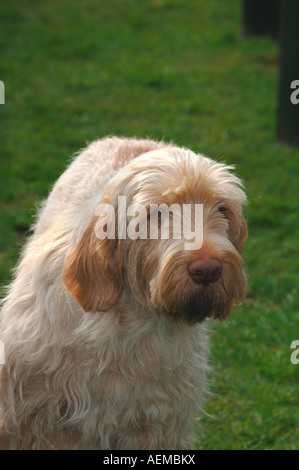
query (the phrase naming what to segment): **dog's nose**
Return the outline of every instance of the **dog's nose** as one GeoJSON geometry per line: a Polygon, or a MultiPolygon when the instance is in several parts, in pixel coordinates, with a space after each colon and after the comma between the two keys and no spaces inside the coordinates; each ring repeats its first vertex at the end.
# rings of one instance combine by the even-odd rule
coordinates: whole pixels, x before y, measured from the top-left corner
{"type": "Polygon", "coordinates": [[[200,283],[207,284],[216,282],[222,274],[222,263],[216,258],[210,257],[206,257],[201,259],[196,259],[188,265],[188,272],[190,276],[196,283],[200,283]]]}

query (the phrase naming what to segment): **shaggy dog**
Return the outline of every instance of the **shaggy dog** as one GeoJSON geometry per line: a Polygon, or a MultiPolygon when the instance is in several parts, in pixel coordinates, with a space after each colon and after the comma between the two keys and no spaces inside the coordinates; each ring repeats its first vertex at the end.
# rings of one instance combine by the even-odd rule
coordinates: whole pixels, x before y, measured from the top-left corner
{"type": "MultiPolygon", "coordinates": [[[[94,142],[78,155],[58,180],[40,210],[33,232],[25,247],[4,301],[1,313],[0,338],[5,346],[5,363],[1,370],[0,421],[0,440],[2,449],[191,449],[194,445],[194,423],[202,409],[206,391],[206,375],[208,368],[208,345],[207,338],[209,318],[226,319],[232,307],[245,294],[246,284],[241,255],[247,233],[246,223],[242,215],[242,206],[246,199],[239,179],[230,172],[232,168],[186,149],[148,140],[126,139],[112,137],[94,142]],[[120,237],[117,231],[121,214],[118,206],[119,196],[125,196],[127,204],[141,204],[150,216],[151,204],[203,205],[203,243],[195,249],[186,249],[185,240],[170,235],[168,239],[160,236],[154,238],[120,237]],[[106,220],[107,237],[97,237],[96,227],[105,214],[97,215],[97,209],[101,203],[109,204],[115,212],[115,237],[109,237],[106,220]]],[[[158,230],[161,235],[161,210],[158,214],[158,230]]]]}

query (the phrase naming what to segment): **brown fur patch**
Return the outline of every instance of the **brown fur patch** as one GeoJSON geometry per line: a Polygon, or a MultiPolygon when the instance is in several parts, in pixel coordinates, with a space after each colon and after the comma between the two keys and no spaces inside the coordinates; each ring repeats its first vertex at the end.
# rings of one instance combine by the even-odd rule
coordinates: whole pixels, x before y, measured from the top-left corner
{"type": "Polygon", "coordinates": [[[86,312],[105,311],[110,309],[118,300],[121,294],[123,285],[122,275],[117,256],[116,240],[106,238],[101,240],[96,237],[95,228],[98,219],[94,216],[89,225],[83,233],[76,247],[68,255],[65,262],[63,270],[63,281],[69,291],[86,312]]]}

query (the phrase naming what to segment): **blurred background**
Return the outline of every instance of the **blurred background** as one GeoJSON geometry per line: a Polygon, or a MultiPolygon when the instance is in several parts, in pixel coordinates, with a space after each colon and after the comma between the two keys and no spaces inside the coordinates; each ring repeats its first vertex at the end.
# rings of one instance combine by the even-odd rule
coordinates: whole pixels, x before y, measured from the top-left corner
{"type": "MultiPolygon", "coordinates": [[[[256,11],[251,21],[240,0],[188,0],[108,0],[52,0],[47,2],[17,0],[0,4],[1,39],[0,79],[5,83],[5,104],[0,106],[0,281],[3,286],[8,283],[36,211],[36,206],[47,194],[74,154],[92,140],[109,135],[148,137],[170,141],[236,166],[237,173],[244,182],[249,202],[245,214],[248,224],[249,236],[244,255],[248,284],[248,294],[245,303],[234,310],[228,323],[214,323],[211,341],[211,389],[213,393],[206,405],[207,415],[198,420],[198,449],[299,449],[299,364],[291,364],[291,342],[299,338],[298,215],[297,211],[299,147],[277,137],[279,90],[280,43],[275,23],[275,0],[266,17],[274,22],[266,31],[254,31],[254,24],[262,12],[256,11]]],[[[299,69],[293,79],[299,80],[299,69]]]]}

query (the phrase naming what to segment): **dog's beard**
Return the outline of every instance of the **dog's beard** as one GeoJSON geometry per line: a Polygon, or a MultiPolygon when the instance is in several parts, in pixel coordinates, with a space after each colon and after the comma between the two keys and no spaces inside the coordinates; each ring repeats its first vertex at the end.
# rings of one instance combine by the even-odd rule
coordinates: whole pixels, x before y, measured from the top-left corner
{"type": "Polygon", "coordinates": [[[188,321],[192,323],[194,322],[198,322],[202,321],[210,315],[214,308],[215,303],[213,298],[211,294],[209,295],[198,294],[191,297],[191,298],[185,309],[187,316],[188,321]]]}
{"type": "Polygon", "coordinates": [[[168,294],[162,301],[157,310],[165,314],[174,321],[182,321],[191,324],[201,322],[210,317],[221,319],[228,317],[232,304],[230,299],[226,296],[225,292],[220,290],[214,286],[208,286],[206,287],[199,287],[191,292],[184,291],[180,296],[178,288],[177,290],[168,294]]]}

